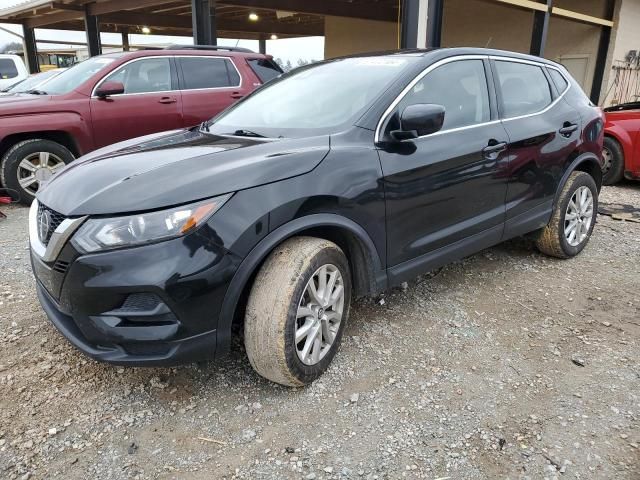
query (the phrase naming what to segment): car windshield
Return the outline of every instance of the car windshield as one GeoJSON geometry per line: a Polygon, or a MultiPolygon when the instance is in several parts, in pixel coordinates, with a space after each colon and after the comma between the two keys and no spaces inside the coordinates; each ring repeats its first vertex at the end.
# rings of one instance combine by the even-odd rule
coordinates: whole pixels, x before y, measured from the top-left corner
{"type": "Polygon", "coordinates": [[[60,95],[68,93],[77,88],[95,74],[106,67],[123,54],[110,54],[108,55],[98,56],[90,58],[66,70],[47,82],[45,90],[47,94],[56,95],[60,95]]]}
{"type": "Polygon", "coordinates": [[[237,134],[251,136],[280,137],[298,137],[337,132],[347,125],[355,123],[378,96],[389,86],[412,61],[411,57],[390,56],[386,57],[366,57],[341,59],[299,69],[278,79],[273,80],[242,101],[210,121],[209,132],[219,134],[237,134]]]}

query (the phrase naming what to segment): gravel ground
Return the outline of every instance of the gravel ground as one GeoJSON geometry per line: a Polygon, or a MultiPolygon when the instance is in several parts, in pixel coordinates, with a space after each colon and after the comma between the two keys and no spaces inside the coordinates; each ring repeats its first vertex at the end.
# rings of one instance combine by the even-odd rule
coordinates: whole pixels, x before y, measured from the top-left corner
{"type": "MultiPolygon", "coordinates": [[[[522,238],[493,248],[376,298],[357,301],[340,351],[328,373],[310,387],[294,390],[268,383],[252,371],[238,341],[230,358],[216,365],[193,365],[171,369],[127,369],[99,364],[82,356],[50,325],[38,304],[28,262],[26,208],[3,208],[10,218],[0,221],[0,478],[122,479],[301,478],[425,478],[429,479],[500,478],[640,479],[640,224],[600,216],[591,243],[578,258],[565,262],[544,257],[522,238]]],[[[605,188],[601,201],[640,205],[640,184],[605,188]]]]}

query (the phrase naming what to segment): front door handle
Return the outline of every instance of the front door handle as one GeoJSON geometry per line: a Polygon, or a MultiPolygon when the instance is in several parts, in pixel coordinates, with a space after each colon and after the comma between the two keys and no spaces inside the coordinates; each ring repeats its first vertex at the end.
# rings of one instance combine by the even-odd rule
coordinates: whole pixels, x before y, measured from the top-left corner
{"type": "Polygon", "coordinates": [[[243,96],[245,95],[240,92],[234,92],[232,93],[231,94],[231,98],[235,99],[239,99],[245,97],[243,96]]]}
{"type": "Polygon", "coordinates": [[[483,148],[482,152],[487,159],[495,160],[498,156],[498,154],[506,150],[508,145],[507,142],[499,142],[493,139],[488,142],[488,147],[483,148]]]}
{"type": "Polygon", "coordinates": [[[169,104],[176,103],[177,101],[177,99],[172,97],[162,97],[159,101],[159,103],[164,104],[169,104]]]}
{"type": "Polygon", "coordinates": [[[577,124],[573,124],[569,122],[564,122],[563,127],[559,129],[559,133],[566,137],[568,137],[579,128],[577,124]]]}

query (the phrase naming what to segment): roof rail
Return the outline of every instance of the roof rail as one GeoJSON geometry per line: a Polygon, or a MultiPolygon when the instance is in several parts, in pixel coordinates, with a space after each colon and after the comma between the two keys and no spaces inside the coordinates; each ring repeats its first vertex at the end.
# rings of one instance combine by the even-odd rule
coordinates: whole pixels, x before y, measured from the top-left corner
{"type": "Polygon", "coordinates": [[[215,51],[220,50],[224,50],[233,52],[256,53],[248,48],[238,47],[233,47],[213,45],[189,45],[173,44],[163,48],[166,50],[213,50],[215,51]]]}

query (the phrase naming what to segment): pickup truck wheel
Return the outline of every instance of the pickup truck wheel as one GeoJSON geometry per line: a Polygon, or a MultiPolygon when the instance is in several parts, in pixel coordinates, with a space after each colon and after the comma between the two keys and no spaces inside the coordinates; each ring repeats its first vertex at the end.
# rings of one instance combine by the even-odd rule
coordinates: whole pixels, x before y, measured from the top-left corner
{"type": "Polygon", "coordinates": [[[20,142],[11,147],[4,156],[0,168],[0,179],[3,186],[16,191],[19,196],[19,201],[27,205],[31,203],[42,183],[48,180],[67,164],[74,160],[73,154],[64,146],[53,141],[42,139],[32,139],[20,142]]]}
{"type": "Polygon", "coordinates": [[[248,300],[245,317],[244,332],[246,352],[252,366],[262,376],[274,382],[288,386],[301,386],[312,382],[324,372],[336,354],[348,316],[351,293],[351,282],[349,266],[346,258],[340,247],[329,241],[311,237],[298,237],[286,241],[269,256],[257,275],[248,300]]]}
{"type": "Polygon", "coordinates": [[[593,230],[596,220],[598,204],[598,191],[594,180],[588,173],[577,171],[571,174],[564,185],[552,214],[552,218],[548,224],[542,231],[536,243],[539,250],[548,255],[560,258],[570,258],[581,252],[588,242],[593,230]]]}
{"type": "Polygon", "coordinates": [[[620,144],[614,139],[610,137],[605,137],[604,142],[603,150],[602,152],[604,161],[603,172],[603,185],[612,185],[617,183],[623,178],[624,172],[624,155],[620,144]]]}

